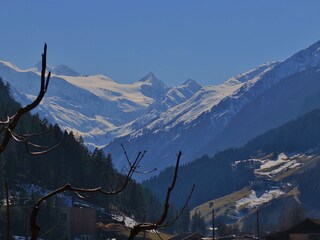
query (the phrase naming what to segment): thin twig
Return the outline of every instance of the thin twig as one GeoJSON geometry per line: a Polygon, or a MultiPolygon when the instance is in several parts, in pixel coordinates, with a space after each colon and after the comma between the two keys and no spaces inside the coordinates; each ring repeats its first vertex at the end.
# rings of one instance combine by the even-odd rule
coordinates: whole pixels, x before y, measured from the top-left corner
{"type": "Polygon", "coordinates": [[[131,168],[131,163],[127,154],[125,147],[124,147],[122,143],[121,146],[122,148],[127,161],[127,162],[131,168]]]}
{"type": "MultiPolygon", "coordinates": [[[[7,116],[6,121],[0,121],[1,128],[0,133],[5,133],[0,144],[0,153],[4,152],[11,139],[20,142],[26,142],[27,151],[29,150],[29,145],[39,148],[47,148],[44,146],[37,145],[28,141],[28,137],[37,136],[45,134],[45,133],[24,134],[18,135],[20,134],[13,133],[18,124],[22,116],[36,108],[40,103],[45,95],[47,91],[51,75],[50,71],[46,77],[46,66],[47,48],[47,44],[44,44],[44,50],[42,56],[42,61],[41,78],[40,89],[38,94],[35,100],[31,103],[24,107],[21,107],[15,114],[11,116],[7,116]]],[[[57,145],[49,149],[49,150],[33,152],[34,151],[28,151],[31,154],[36,155],[46,153],[54,149],[61,144],[57,144],[57,145]]]]}
{"type": "Polygon", "coordinates": [[[86,199],[92,197],[92,195],[86,195],[82,194],[82,195],[77,192],[74,193],[81,199],[86,199]]]}
{"type": "Polygon", "coordinates": [[[70,185],[72,184],[66,184],[63,186],[50,192],[43,196],[39,199],[37,201],[33,207],[30,219],[31,234],[32,234],[31,238],[32,240],[36,240],[37,239],[39,235],[40,227],[37,223],[37,217],[40,210],[40,207],[43,202],[52,197],[60,193],[65,192],[75,192],[79,197],[83,197],[82,193],[83,194],[88,194],[99,193],[105,195],[114,195],[121,194],[128,184],[137,167],[137,165],[141,159],[141,153],[139,153],[136,159],[132,164],[131,162],[131,166],[128,172],[122,185],[120,186],[115,190],[107,191],[101,188],[102,187],[92,188],[84,188],[74,187],[70,185]]]}
{"type": "Polygon", "coordinates": [[[158,232],[159,231],[155,231],[155,232],[159,238],[160,240],[164,240],[163,239],[158,232]]]}
{"type": "Polygon", "coordinates": [[[172,226],[180,217],[184,211],[188,204],[193,194],[195,188],[195,184],[193,184],[192,188],[189,194],[187,199],[184,204],[184,205],[178,213],[175,218],[176,219],[174,219],[170,222],[168,222],[165,226],[165,227],[172,226]]]}
{"type": "Polygon", "coordinates": [[[156,229],[165,227],[169,226],[175,222],[181,215],[183,211],[186,207],[193,193],[195,186],[193,186],[191,191],[181,211],[177,215],[175,219],[171,222],[169,223],[163,224],[167,217],[170,205],[169,202],[170,202],[171,194],[175,186],[178,175],[178,171],[181,157],[182,156],[182,152],[180,151],[177,156],[176,165],[175,164],[174,174],[171,183],[172,184],[168,187],[162,214],[155,223],[140,223],[136,225],[131,229],[130,234],[128,238],[129,240],[133,240],[139,233],[139,232],[151,230],[156,230],[156,229]]]}

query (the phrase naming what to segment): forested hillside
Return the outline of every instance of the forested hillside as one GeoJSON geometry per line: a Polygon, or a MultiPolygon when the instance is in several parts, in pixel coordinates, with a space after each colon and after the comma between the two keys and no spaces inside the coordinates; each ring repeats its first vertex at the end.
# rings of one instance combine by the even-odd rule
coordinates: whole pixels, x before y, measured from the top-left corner
{"type": "MultiPolygon", "coordinates": [[[[229,149],[219,152],[213,157],[204,156],[196,160],[181,167],[180,178],[177,187],[177,194],[173,200],[175,204],[181,204],[181,196],[188,192],[188,188],[194,183],[196,184],[196,190],[191,202],[191,206],[195,206],[207,201],[220,197],[240,189],[246,185],[255,178],[254,169],[251,162],[240,164],[236,169],[233,163],[236,161],[262,157],[270,153],[278,154],[282,152],[295,153],[306,152],[313,148],[313,154],[318,154],[318,150],[320,141],[320,109],[312,111],[297,119],[265,133],[253,139],[242,147],[229,149]]],[[[305,173],[292,177],[291,181],[301,183],[301,190],[302,196],[306,201],[314,190],[319,188],[319,184],[315,184],[318,180],[318,171],[319,165],[305,173]]],[[[156,177],[154,177],[143,184],[153,190],[157,196],[162,197],[164,190],[162,184],[168,177],[170,171],[169,167],[156,177]]]]}
{"type": "MultiPolygon", "coordinates": [[[[67,183],[69,183],[76,187],[90,188],[91,187],[101,187],[106,190],[112,190],[112,185],[115,189],[123,182],[125,175],[118,172],[114,169],[111,155],[105,156],[102,150],[96,150],[91,154],[84,145],[81,138],[77,139],[72,132],[62,132],[58,126],[48,124],[46,120],[41,119],[36,115],[27,114],[21,120],[16,130],[17,133],[46,133],[31,137],[32,142],[38,144],[46,146],[53,146],[61,141],[60,146],[47,154],[33,155],[29,154],[24,143],[21,143],[11,140],[5,152],[0,155],[1,174],[0,175],[2,185],[4,181],[8,182],[11,195],[16,195],[16,191],[25,196],[27,190],[22,187],[25,184],[34,184],[44,189],[55,189],[67,183]]],[[[86,200],[95,205],[111,210],[118,210],[126,214],[134,214],[136,218],[143,219],[143,208],[148,213],[147,220],[153,220],[158,218],[162,210],[162,206],[154,195],[139,184],[132,180],[129,183],[123,194],[114,196],[107,196],[97,194],[86,200]]],[[[4,84],[0,78],[0,119],[3,120],[15,113],[20,106],[10,96],[10,86],[4,84]]],[[[17,234],[25,229],[23,226],[25,219],[24,211],[26,199],[22,199],[21,208],[13,208],[12,213],[15,219],[12,230],[17,234]]],[[[42,223],[43,229],[46,229],[46,224],[51,225],[56,220],[50,219],[50,207],[43,210],[47,214],[42,223]]],[[[33,204],[32,201],[38,200],[36,195],[32,199],[28,198],[28,204],[33,204]]],[[[4,200],[4,194],[3,189],[1,186],[0,198],[4,200]]],[[[3,228],[5,219],[1,217],[0,224],[3,228]]],[[[75,194],[71,196],[77,199],[75,194]]]]}

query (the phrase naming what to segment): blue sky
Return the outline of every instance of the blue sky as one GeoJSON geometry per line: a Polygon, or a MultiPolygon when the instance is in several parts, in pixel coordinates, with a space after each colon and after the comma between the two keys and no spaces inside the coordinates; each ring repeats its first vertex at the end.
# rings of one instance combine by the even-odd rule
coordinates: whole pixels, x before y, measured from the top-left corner
{"type": "Polygon", "coordinates": [[[112,1],[104,0],[97,1],[73,0],[64,1],[60,0],[32,1],[1,0],[0,5],[0,59],[9,61],[23,68],[31,67],[39,61],[44,41],[48,43],[48,65],[65,64],[84,74],[104,74],[119,82],[131,82],[139,79],[151,71],[170,86],[180,83],[191,77],[204,85],[221,83],[229,77],[256,67],[265,62],[285,59],[297,51],[320,39],[320,1],[316,0],[203,0],[199,1],[183,0],[116,0],[112,1]]]}

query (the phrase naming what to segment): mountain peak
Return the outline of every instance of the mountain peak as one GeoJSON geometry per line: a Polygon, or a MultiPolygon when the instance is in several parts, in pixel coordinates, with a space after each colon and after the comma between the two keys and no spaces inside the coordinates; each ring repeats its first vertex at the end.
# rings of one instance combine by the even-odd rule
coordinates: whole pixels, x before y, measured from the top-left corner
{"type": "Polygon", "coordinates": [[[202,87],[196,80],[190,79],[188,79],[181,85],[184,86],[190,89],[198,91],[198,90],[202,88],[202,87]]]}
{"type": "Polygon", "coordinates": [[[149,85],[152,85],[153,87],[162,88],[166,89],[167,87],[163,81],[157,78],[153,72],[149,72],[149,73],[138,81],[138,82],[142,82],[149,85]]]}
{"type": "Polygon", "coordinates": [[[153,72],[149,72],[148,74],[139,80],[139,82],[149,82],[158,81],[162,81],[158,79],[153,72]]]}
{"type": "MultiPolygon", "coordinates": [[[[60,65],[52,66],[47,66],[47,70],[54,74],[58,75],[71,76],[80,76],[81,74],[72,69],[68,66],[67,65],[59,64],[60,65]]],[[[42,63],[40,62],[35,66],[37,70],[37,71],[41,71],[42,65],[42,63]]]]}
{"type": "Polygon", "coordinates": [[[184,85],[196,84],[200,86],[202,86],[195,80],[191,79],[187,79],[183,84],[184,85]]]}
{"type": "Polygon", "coordinates": [[[151,72],[149,72],[146,76],[139,80],[138,82],[142,83],[141,90],[143,94],[152,98],[156,99],[161,98],[166,91],[167,90],[167,86],[151,72]]]}
{"type": "Polygon", "coordinates": [[[153,72],[149,72],[147,75],[148,78],[156,78],[155,74],[153,72]]]}

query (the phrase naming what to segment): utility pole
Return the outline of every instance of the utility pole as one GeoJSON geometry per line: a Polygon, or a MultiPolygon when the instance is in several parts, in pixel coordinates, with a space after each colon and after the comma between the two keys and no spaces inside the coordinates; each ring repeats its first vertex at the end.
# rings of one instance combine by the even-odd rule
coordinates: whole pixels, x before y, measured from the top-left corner
{"type": "Polygon", "coordinates": [[[259,213],[259,209],[257,209],[256,214],[257,227],[256,225],[257,229],[256,230],[257,232],[257,239],[260,240],[260,228],[259,213]]]}
{"type": "Polygon", "coordinates": [[[25,207],[24,205],[25,209],[25,232],[26,230],[25,236],[26,234],[25,239],[28,239],[28,227],[29,229],[28,220],[29,220],[28,217],[28,200],[25,200],[24,203],[25,207]]]}
{"type": "Polygon", "coordinates": [[[215,216],[215,211],[213,207],[212,212],[212,239],[214,240],[215,238],[215,218],[214,220],[215,216]]]}
{"type": "MultiPolygon", "coordinates": [[[[146,222],[146,210],[144,207],[143,211],[144,215],[144,222],[146,222]]],[[[144,240],[146,239],[146,231],[144,230],[143,232],[144,240]]]]}
{"type": "Polygon", "coordinates": [[[5,187],[4,185],[5,189],[6,199],[6,239],[9,240],[11,239],[10,226],[10,204],[9,197],[8,184],[9,183],[5,182],[5,187]]]}

